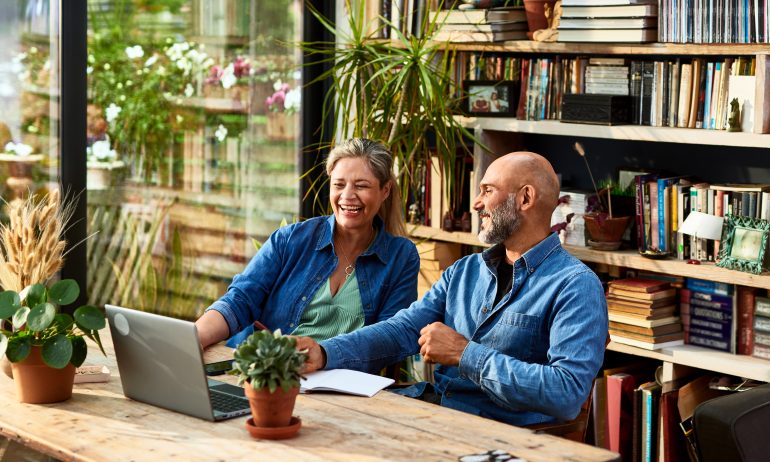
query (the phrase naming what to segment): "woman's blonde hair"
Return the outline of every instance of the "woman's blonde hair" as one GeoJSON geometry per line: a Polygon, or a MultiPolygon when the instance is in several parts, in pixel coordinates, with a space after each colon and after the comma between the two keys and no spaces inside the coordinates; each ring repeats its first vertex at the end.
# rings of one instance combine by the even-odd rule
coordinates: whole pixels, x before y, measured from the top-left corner
{"type": "Polygon", "coordinates": [[[365,160],[374,175],[380,183],[380,188],[384,187],[390,182],[391,186],[390,193],[381,206],[378,214],[383,221],[385,230],[392,235],[399,236],[407,235],[402,210],[400,191],[393,172],[393,161],[391,153],[384,145],[368,139],[360,138],[353,138],[337,144],[331,151],[326,160],[326,172],[329,177],[336,164],[340,159],[349,158],[360,158],[365,160]]]}

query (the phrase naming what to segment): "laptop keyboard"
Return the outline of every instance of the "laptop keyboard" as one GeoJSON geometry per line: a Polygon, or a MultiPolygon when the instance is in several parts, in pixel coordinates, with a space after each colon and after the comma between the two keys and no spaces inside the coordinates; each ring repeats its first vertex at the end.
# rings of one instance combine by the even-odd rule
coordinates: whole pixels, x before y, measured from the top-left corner
{"type": "Polygon", "coordinates": [[[214,389],[210,389],[211,402],[214,410],[224,413],[228,413],[248,409],[249,405],[247,399],[243,397],[235,396],[231,394],[221,392],[214,389]]]}

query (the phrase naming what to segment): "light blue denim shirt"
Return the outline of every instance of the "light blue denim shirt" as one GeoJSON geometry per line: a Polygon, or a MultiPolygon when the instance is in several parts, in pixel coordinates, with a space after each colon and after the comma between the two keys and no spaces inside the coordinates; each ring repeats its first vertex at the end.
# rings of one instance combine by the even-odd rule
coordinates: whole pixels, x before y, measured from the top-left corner
{"type": "Polygon", "coordinates": [[[445,271],[440,279],[423,298],[387,321],[321,342],[327,356],[326,369],[341,368],[373,370],[419,352],[418,339],[422,328],[433,322],[443,322],[470,340],[461,357],[459,367],[436,366],[435,387],[444,406],[516,425],[523,425],[575,418],[591,389],[593,380],[602,364],[608,330],[607,307],[600,281],[590,269],[563,249],[556,234],[552,234],[527,252],[514,263],[512,290],[493,306],[496,290],[496,267],[491,261],[505,250],[500,245],[461,259],[445,271]]]}
{"type": "MultiPolygon", "coordinates": [[[[257,319],[271,330],[280,328],[283,333],[291,333],[299,323],[301,315],[318,290],[331,275],[339,262],[334,250],[332,236],[335,220],[332,215],[312,219],[280,228],[273,233],[249,263],[243,272],[235,276],[226,293],[206,310],[216,310],[223,315],[233,336],[227,344],[234,347],[253,332],[252,322],[257,319]]],[[[366,325],[388,319],[400,310],[409,306],[417,297],[417,276],[419,269],[419,258],[415,245],[406,238],[393,236],[384,231],[381,219],[377,216],[374,221],[378,231],[375,241],[357,258],[355,268],[366,325]]]]}

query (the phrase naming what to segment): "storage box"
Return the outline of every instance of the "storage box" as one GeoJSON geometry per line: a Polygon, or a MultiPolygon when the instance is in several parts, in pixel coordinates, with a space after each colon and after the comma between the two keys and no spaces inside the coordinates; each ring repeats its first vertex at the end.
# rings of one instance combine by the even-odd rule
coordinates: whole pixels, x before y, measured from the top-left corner
{"type": "Polygon", "coordinates": [[[563,98],[561,120],[562,122],[596,124],[605,125],[613,125],[626,124],[630,123],[630,97],[621,95],[581,94],[565,94],[563,98]]]}

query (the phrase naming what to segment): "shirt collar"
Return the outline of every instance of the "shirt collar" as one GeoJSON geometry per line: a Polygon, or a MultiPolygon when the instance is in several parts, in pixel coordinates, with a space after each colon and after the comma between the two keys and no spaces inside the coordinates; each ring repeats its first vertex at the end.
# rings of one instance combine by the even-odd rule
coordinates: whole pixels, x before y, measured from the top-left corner
{"type": "MultiPolygon", "coordinates": [[[[374,227],[377,233],[374,242],[361,255],[365,256],[370,255],[376,255],[382,263],[386,265],[387,241],[384,230],[384,223],[379,215],[375,215],[373,222],[374,227]]],[[[336,221],[333,214],[327,218],[327,226],[325,226],[316,246],[316,250],[320,250],[330,246],[333,247],[333,232],[336,221]]]]}
{"type": "MultiPolygon", "coordinates": [[[[551,233],[550,235],[525,252],[514,264],[514,268],[523,264],[529,273],[532,273],[556,248],[560,246],[560,241],[556,233],[551,233]]],[[[496,266],[498,259],[503,257],[505,252],[504,245],[501,243],[491,247],[482,253],[482,257],[489,267],[496,266]]]]}

